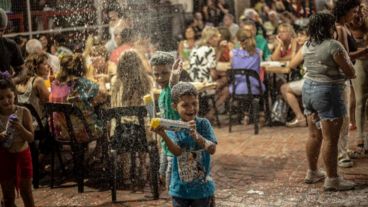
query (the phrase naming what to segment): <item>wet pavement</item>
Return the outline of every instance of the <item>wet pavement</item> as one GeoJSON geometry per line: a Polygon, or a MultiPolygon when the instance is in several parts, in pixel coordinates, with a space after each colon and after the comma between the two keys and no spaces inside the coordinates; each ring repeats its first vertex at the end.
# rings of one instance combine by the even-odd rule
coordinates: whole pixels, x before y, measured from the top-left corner
{"type": "MultiPolygon", "coordinates": [[[[254,135],[252,126],[244,127],[239,125],[234,127],[232,133],[228,133],[228,128],[224,126],[215,130],[219,142],[213,163],[212,174],[217,184],[216,199],[216,205],[225,207],[236,206],[312,206],[368,206],[368,159],[355,160],[354,168],[344,169],[339,169],[344,178],[355,181],[359,184],[358,189],[344,192],[323,192],[321,183],[309,185],[303,183],[306,169],[305,142],[308,134],[307,128],[298,128],[290,129],[283,127],[262,128],[259,135],[254,135]]],[[[67,186],[75,183],[66,183],[62,187],[52,189],[45,187],[33,191],[37,206],[81,206],[85,207],[94,206],[171,206],[171,202],[167,194],[163,194],[160,200],[154,201],[149,198],[149,187],[143,192],[134,193],[129,191],[118,191],[118,203],[112,205],[109,191],[99,191],[93,188],[86,187],[85,193],[78,194],[76,186],[67,186]]],[[[353,132],[350,137],[355,137],[353,132]]],[[[16,203],[20,204],[19,198],[16,203]]]]}

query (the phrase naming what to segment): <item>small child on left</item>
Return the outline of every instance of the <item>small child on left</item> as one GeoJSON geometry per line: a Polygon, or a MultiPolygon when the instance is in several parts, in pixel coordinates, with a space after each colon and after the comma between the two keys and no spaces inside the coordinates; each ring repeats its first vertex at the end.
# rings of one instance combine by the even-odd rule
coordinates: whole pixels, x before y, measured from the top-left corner
{"type": "Polygon", "coordinates": [[[0,169],[0,182],[2,190],[4,206],[7,207],[15,207],[15,194],[16,190],[19,191],[25,207],[34,207],[34,202],[32,192],[32,162],[31,155],[28,143],[34,141],[34,130],[32,124],[32,117],[30,112],[26,108],[15,105],[16,91],[15,86],[11,80],[10,74],[1,72],[0,77],[0,169]]]}

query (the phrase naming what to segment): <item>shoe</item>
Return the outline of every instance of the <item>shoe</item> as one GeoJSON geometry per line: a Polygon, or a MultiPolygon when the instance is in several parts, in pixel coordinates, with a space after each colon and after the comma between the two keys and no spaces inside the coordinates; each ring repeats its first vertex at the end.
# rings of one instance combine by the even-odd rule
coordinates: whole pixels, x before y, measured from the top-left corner
{"type": "Polygon", "coordinates": [[[295,119],[293,121],[289,122],[286,123],[286,126],[291,128],[294,127],[306,127],[307,125],[306,120],[305,118],[301,120],[295,119]]]}
{"type": "Polygon", "coordinates": [[[343,158],[338,161],[338,166],[342,168],[348,168],[352,167],[354,163],[353,162],[350,158],[343,158]]]}
{"type": "Polygon", "coordinates": [[[325,191],[340,191],[351,190],[355,188],[356,186],[356,184],[355,183],[344,179],[340,177],[331,178],[327,177],[325,180],[324,185],[324,187],[323,185],[325,191]]]}
{"type": "Polygon", "coordinates": [[[250,123],[250,119],[249,115],[245,114],[247,115],[244,115],[243,121],[243,125],[246,126],[248,126],[250,123]]]}
{"type": "Polygon", "coordinates": [[[326,176],[326,173],[324,171],[318,170],[316,171],[308,170],[305,178],[304,181],[307,184],[313,184],[323,180],[326,176]]]}
{"type": "Polygon", "coordinates": [[[348,150],[347,152],[350,158],[355,159],[365,158],[368,157],[368,150],[365,150],[364,147],[359,146],[355,149],[357,150],[348,150]]]}

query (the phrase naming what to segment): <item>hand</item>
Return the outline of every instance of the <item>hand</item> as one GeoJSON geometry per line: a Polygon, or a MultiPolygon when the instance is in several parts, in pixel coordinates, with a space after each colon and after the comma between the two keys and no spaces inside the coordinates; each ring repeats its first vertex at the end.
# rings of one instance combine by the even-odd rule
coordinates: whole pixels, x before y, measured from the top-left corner
{"type": "Polygon", "coordinates": [[[16,131],[24,131],[25,129],[19,120],[9,120],[10,125],[11,123],[11,128],[12,126],[15,130],[16,131]]]}
{"type": "Polygon", "coordinates": [[[283,46],[283,42],[280,38],[279,35],[276,35],[275,40],[276,38],[277,44],[278,44],[282,46],[283,46]]]}
{"type": "Polygon", "coordinates": [[[0,141],[3,141],[7,139],[5,131],[4,131],[0,133],[0,141]]]}
{"type": "Polygon", "coordinates": [[[221,46],[219,47],[224,47],[228,45],[228,42],[226,40],[222,40],[219,45],[221,46]]]}
{"type": "Polygon", "coordinates": [[[174,63],[172,67],[172,73],[175,74],[180,74],[183,69],[183,62],[179,57],[174,63]]]}
{"type": "Polygon", "coordinates": [[[159,126],[160,127],[154,128],[150,127],[150,131],[154,132],[161,136],[162,137],[166,135],[166,133],[163,127],[159,126]]]}
{"type": "Polygon", "coordinates": [[[192,120],[188,122],[189,124],[190,129],[189,133],[192,138],[195,139],[196,142],[198,138],[197,134],[196,125],[196,124],[195,120],[192,120]]]}

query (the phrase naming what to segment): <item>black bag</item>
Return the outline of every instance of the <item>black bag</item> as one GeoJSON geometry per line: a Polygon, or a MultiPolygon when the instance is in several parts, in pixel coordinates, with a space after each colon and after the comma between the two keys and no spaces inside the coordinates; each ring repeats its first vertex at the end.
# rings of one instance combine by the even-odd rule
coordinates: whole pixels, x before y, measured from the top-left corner
{"type": "Polygon", "coordinates": [[[272,123],[273,122],[278,123],[285,124],[287,120],[288,111],[288,107],[287,103],[283,100],[281,96],[278,96],[272,107],[271,116],[272,123]]]}

